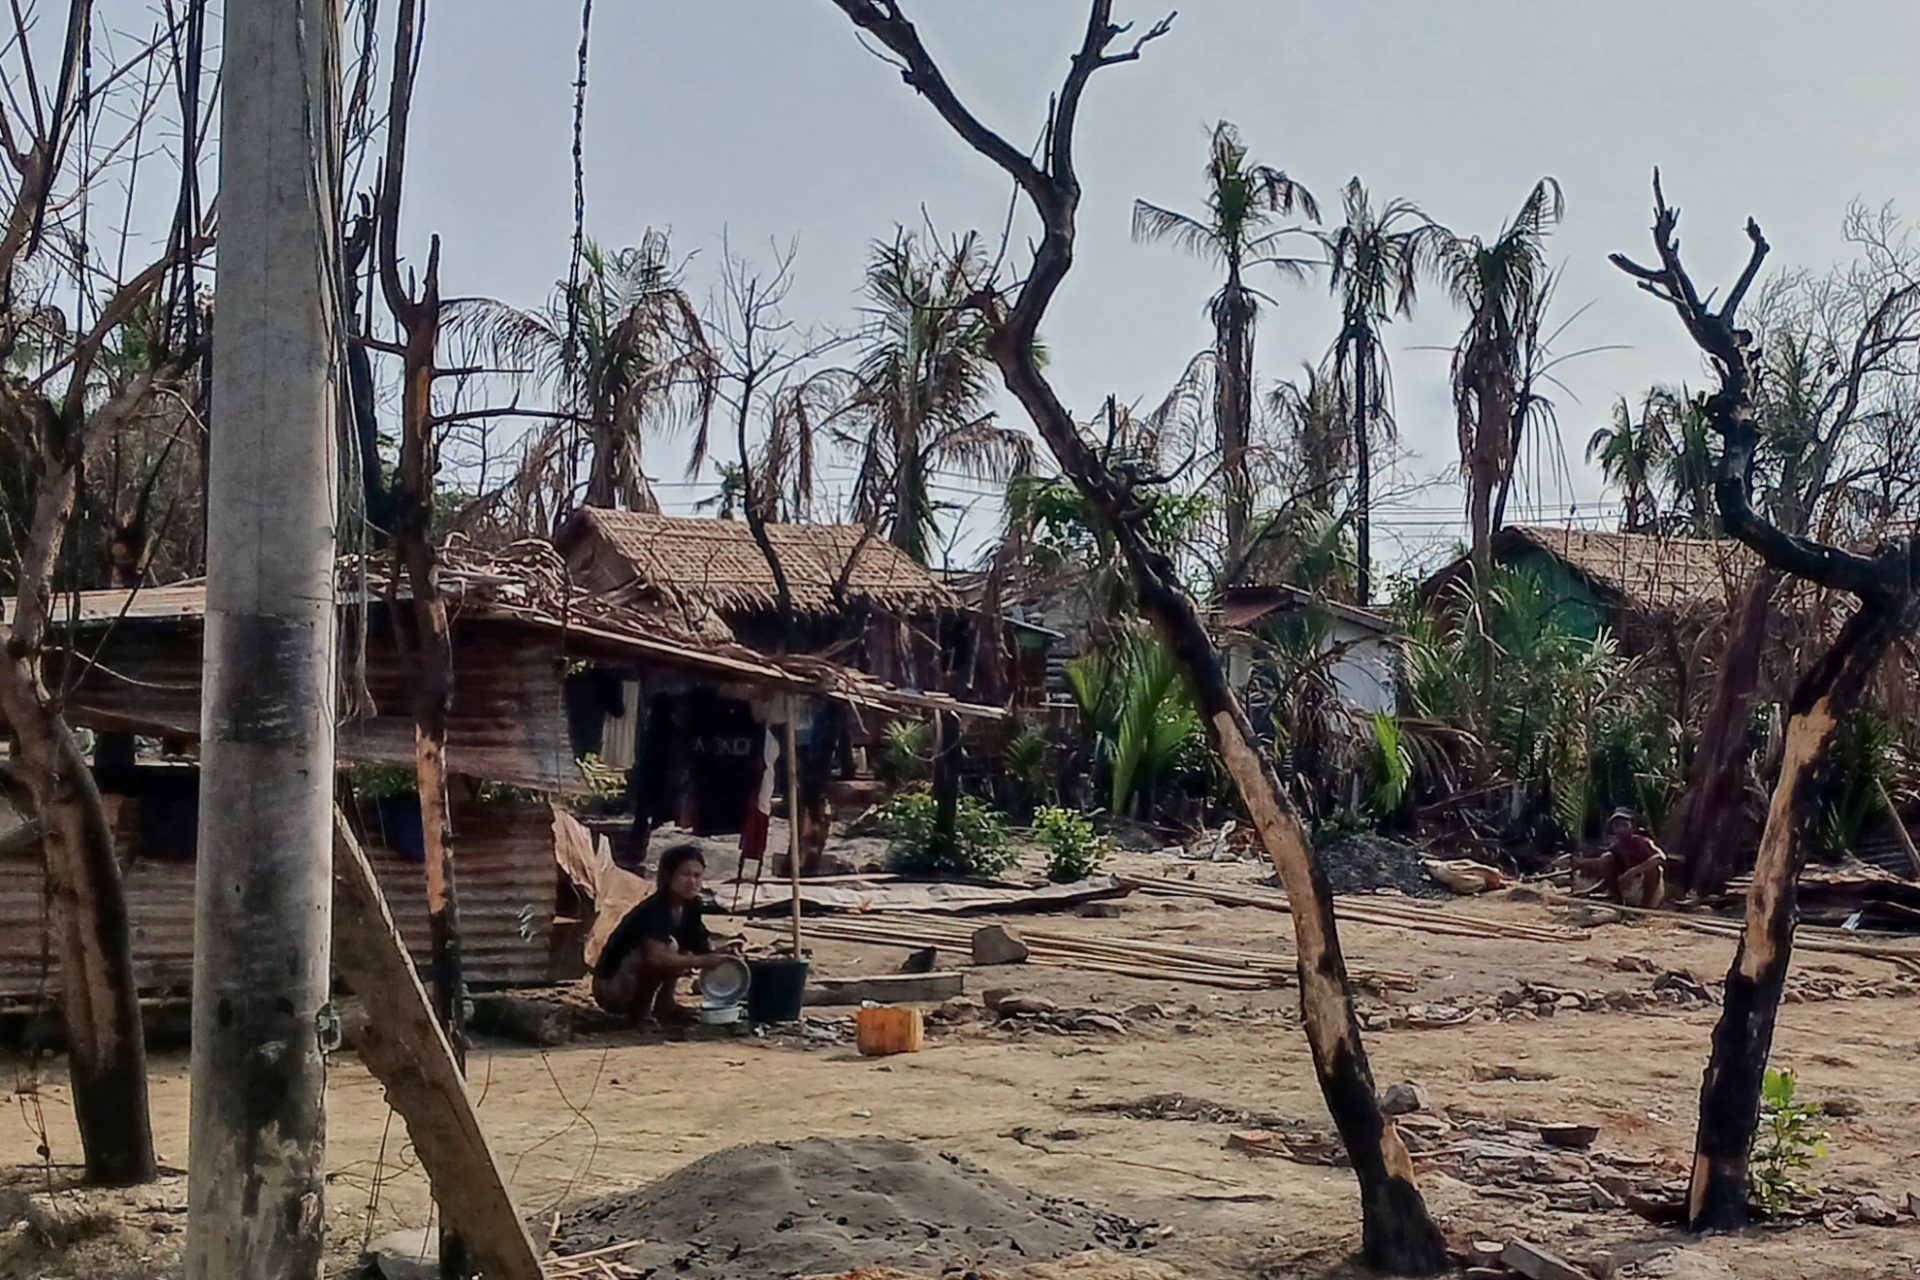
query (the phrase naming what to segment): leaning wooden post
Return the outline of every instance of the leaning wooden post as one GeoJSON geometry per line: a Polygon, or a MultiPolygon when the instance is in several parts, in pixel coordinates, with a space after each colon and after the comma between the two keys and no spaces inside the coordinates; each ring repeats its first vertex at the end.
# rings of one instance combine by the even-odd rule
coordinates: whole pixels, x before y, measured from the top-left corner
{"type": "Polygon", "coordinates": [[[795,959],[802,957],[801,846],[799,828],[801,800],[800,794],[796,720],[800,704],[798,697],[789,695],[786,700],[784,740],[787,784],[789,875],[791,894],[791,939],[795,959]]]}
{"type": "Polygon", "coordinates": [[[484,1136],[454,1051],[412,963],[371,866],[338,808],[333,812],[333,878],[336,926],[344,944],[335,954],[338,970],[371,1015],[358,1051],[363,1062],[384,1088],[389,1102],[400,1115],[431,1183],[434,1202],[477,1269],[489,1280],[540,1280],[542,1267],[484,1136]]]}
{"type": "Polygon", "coordinates": [[[1913,867],[1915,874],[1920,876],[1920,852],[1895,803],[1882,782],[1876,779],[1874,784],[1878,798],[1885,809],[1893,825],[1898,840],[1913,867]]]}

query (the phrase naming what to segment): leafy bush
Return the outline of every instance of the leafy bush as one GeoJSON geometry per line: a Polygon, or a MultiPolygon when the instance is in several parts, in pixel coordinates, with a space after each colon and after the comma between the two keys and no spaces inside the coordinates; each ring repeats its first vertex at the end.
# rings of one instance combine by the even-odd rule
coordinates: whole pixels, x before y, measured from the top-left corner
{"type": "Polygon", "coordinates": [[[417,790],[417,771],[412,767],[377,762],[357,761],[348,770],[350,784],[355,795],[363,800],[374,801],[415,794],[417,790]]]}
{"type": "Polygon", "coordinates": [[[1035,813],[1034,830],[1047,848],[1046,873],[1054,883],[1069,883],[1085,879],[1095,872],[1111,851],[1111,845],[1105,838],[1096,834],[1091,820],[1084,814],[1074,810],[1044,806],[1035,813]]]}
{"type": "Polygon", "coordinates": [[[1108,649],[1092,651],[1067,664],[1066,676],[1109,790],[1109,807],[1115,815],[1129,813],[1138,795],[1151,796],[1155,789],[1184,770],[1192,768],[1205,748],[1205,729],[1170,650],[1158,639],[1123,634],[1108,649]]]}
{"type": "Polygon", "coordinates": [[[895,721],[887,726],[877,771],[885,781],[898,786],[927,780],[931,773],[933,740],[931,724],[925,721],[895,721]]]}
{"type": "Polygon", "coordinates": [[[1021,805],[1031,806],[1051,794],[1052,788],[1049,775],[1050,751],[1048,739],[1036,726],[1029,725],[1022,728],[1007,744],[1003,752],[1003,763],[1019,794],[1021,805]]]}
{"type": "Polygon", "coordinates": [[[1776,1214],[1785,1209],[1796,1194],[1818,1190],[1809,1175],[1814,1163],[1826,1155],[1827,1132],[1819,1125],[1817,1108],[1796,1101],[1796,1081],[1793,1072],[1769,1068],[1764,1075],[1761,1118],[1751,1151],[1750,1176],[1753,1200],[1765,1213],[1776,1214]]]}
{"type": "Polygon", "coordinates": [[[1387,817],[1398,811],[1406,796],[1413,771],[1412,759],[1397,719],[1384,713],[1376,712],[1371,723],[1378,754],[1376,782],[1368,804],[1378,816],[1387,817]]]}
{"type": "Polygon", "coordinates": [[[889,863],[894,870],[910,874],[991,877],[1007,870],[1015,860],[1002,817],[978,798],[963,795],[958,800],[954,833],[951,841],[943,839],[937,829],[938,800],[928,791],[916,790],[898,793],[882,806],[878,815],[880,826],[890,839],[889,863]]]}
{"type": "Polygon", "coordinates": [[[1462,585],[1455,593],[1453,625],[1444,629],[1429,621],[1410,632],[1402,667],[1403,712],[1449,724],[1471,726],[1512,778],[1539,780],[1551,800],[1555,820],[1569,838],[1579,839],[1598,814],[1620,805],[1635,807],[1656,824],[1684,785],[1683,733],[1656,695],[1639,660],[1623,654],[1614,636],[1603,627],[1590,637],[1575,630],[1582,620],[1537,574],[1524,570],[1498,569],[1481,613],[1479,598],[1462,585]],[[1482,628],[1495,639],[1497,654],[1490,697],[1483,698],[1478,682],[1482,628]]]}

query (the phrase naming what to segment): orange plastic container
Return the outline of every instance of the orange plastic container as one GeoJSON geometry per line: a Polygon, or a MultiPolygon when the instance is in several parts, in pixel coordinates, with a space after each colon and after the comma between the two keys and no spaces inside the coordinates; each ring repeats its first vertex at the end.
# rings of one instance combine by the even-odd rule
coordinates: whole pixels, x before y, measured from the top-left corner
{"type": "Polygon", "coordinates": [[[886,1056],[920,1051],[924,1041],[924,1017],[920,1008],[904,1006],[861,1007],[856,1013],[856,1041],[859,1052],[866,1056],[886,1056]]]}

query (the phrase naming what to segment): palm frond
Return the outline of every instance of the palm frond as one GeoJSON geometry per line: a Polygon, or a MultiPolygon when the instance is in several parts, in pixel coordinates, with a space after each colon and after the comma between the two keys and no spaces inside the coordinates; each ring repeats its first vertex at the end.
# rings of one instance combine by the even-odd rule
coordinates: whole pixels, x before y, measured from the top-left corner
{"type": "Polygon", "coordinates": [[[1144,200],[1136,200],[1132,220],[1132,234],[1135,242],[1148,243],[1166,241],[1195,256],[1210,259],[1219,259],[1224,251],[1216,229],[1186,215],[1160,207],[1144,200]]]}

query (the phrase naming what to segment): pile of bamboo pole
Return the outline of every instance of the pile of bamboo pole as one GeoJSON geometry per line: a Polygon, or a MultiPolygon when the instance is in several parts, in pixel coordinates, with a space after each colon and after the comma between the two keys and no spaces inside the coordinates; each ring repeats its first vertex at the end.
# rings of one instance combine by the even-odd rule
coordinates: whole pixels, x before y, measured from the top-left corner
{"type": "MultiPolygon", "coordinates": [[[[1409,930],[1439,936],[1507,940],[1557,944],[1579,941],[1589,936],[1584,930],[1500,920],[1454,912],[1445,912],[1384,898],[1359,899],[1347,897],[1336,900],[1335,917],[1343,922],[1409,930]]],[[[1289,899],[1283,892],[1213,885],[1192,881],[1127,876],[1121,881],[1147,893],[1171,896],[1198,897],[1224,905],[1254,907],[1279,912],[1289,911],[1289,899]]]]}
{"type": "MultiPolygon", "coordinates": [[[[1130,938],[1052,932],[1015,926],[1021,941],[1029,948],[1029,963],[1153,980],[1177,981],[1232,990],[1252,991],[1283,986],[1294,981],[1297,963],[1291,953],[1232,950],[1130,938]]],[[[884,946],[915,948],[933,946],[968,953],[975,922],[892,912],[885,916],[825,917],[809,926],[816,937],[884,946]]],[[[1411,976],[1355,966],[1353,977],[1380,987],[1412,987],[1411,976]]]]}

